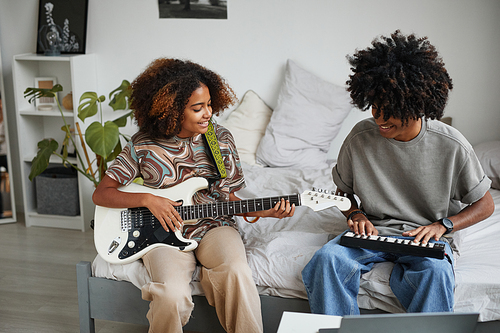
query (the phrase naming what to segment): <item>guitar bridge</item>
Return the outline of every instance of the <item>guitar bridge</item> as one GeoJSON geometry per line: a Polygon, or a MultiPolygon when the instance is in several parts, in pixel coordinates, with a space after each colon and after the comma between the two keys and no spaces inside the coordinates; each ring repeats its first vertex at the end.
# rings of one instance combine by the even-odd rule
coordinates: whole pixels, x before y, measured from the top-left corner
{"type": "Polygon", "coordinates": [[[123,232],[128,232],[132,227],[131,214],[129,210],[125,210],[121,211],[121,222],[120,220],[121,230],[123,232]]]}

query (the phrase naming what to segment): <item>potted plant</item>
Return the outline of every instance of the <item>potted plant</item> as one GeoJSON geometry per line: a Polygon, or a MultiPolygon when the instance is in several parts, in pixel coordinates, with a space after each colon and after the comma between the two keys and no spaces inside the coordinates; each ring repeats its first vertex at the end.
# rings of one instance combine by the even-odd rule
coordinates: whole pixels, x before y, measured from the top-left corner
{"type": "Polygon", "coordinates": [[[58,154],[59,146],[57,141],[51,138],[39,140],[37,155],[33,158],[29,177],[31,181],[49,167],[50,156],[54,155],[61,158],[63,165],[72,167],[85,176],[97,186],[101,180],[107,167],[107,163],[113,160],[122,149],[120,138],[130,139],[118,130],[127,124],[127,120],[134,113],[129,109],[130,95],[130,83],[124,79],[119,87],[109,93],[109,105],[114,111],[121,110],[130,110],[127,113],[113,120],[103,121],[102,103],[107,99],[104,95],[99,96],[94,92],[84,92],[80,98],[78,109],[78,117],[82,121],[99,113],[99,120],[95,121],[88,126],[85,132],[85,140],[83,140],[78,123],[76,124],[80,137],[85,158],[83,159],[73,137],[71,128],[67,122],[56,94],[62,90],[62,86],[58,84],[50,89],[32,88],[27,88],[24,93],[24,97],[29,99],[29,103],[40,97],[54,97],[62,117],[63,123],[62,130],[67,134],[62,144],[63,148],[58,154]],[[67,147],[70,141],[75,148],[78,164],[72,163],[68,157],[67,147]],[[95,153],[96,158],[91,161],[87,152],[87,146],[95,153]],[[94,171],[93,165],[97,166],[94,171]]]}

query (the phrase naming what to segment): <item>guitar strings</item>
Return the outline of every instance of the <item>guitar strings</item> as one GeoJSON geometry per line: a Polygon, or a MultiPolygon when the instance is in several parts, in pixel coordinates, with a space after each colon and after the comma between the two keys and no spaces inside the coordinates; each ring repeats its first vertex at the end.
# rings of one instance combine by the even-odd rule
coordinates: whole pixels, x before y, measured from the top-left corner
{"type": "MultiPolygon", "coordinates": [[[[266,210],[271,208],[282,199],[289,200],[291,204],[299,205],[299,195],[292,195],[243,200],[239,201],[221,202],[175,207],[176,211],[180,214],[183,220],[188,220],[200,218],[200,214],[204,217],[211,216],[216,216],[231,215],[249,212],[266,210]],[[217,214],[211,214],[208,212],[213,212],[217,214]],[[259,209],[254,209],[259,205],[259,209]]],[[[131,222],[135,224],[139,223],[140,226],[151,225],[158,221],[148,208],[142,207],[135,208],[129,208],[126,215],[132,220],[131,222]]]]}

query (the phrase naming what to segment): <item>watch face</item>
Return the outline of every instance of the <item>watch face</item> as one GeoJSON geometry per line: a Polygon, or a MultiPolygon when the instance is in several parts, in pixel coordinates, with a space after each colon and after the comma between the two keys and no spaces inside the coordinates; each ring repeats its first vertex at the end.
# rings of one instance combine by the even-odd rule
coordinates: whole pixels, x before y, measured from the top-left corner
{"type": "Polygon", "coordinates": [[[454,226],[452,221],[447,218],[443,218],[442,220],[441,218],[441,222],[447,229],[447,233],[451,232],[453,230],[453,226],[454,226]]]}

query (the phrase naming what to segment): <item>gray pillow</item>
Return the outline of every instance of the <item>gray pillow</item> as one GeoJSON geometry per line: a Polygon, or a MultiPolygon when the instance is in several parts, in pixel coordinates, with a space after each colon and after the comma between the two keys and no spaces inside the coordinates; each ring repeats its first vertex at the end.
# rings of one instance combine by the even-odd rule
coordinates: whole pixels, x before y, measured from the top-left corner
{"type": "Polygon", "coordinates": [[[484,142],[473,147],[477,156],[485,173],[492,182],[491,187],[496,189],[500,189],[500,141],[492,141],[488,142],[484,142]]]}
{"type": "Polygon", "coordinates": [[[315,168],[324,168],[329,167],[326,161],[328,151],[332,141],[337,135],[344,120],[352,108],[349,94],[345,88],[326,81],[303,69],[291,60],[287,60],[285,79],[279,93],[278,101],[264,135],[259,144],[256,155],[257,162],[265,166],[276,167],[315,168]]]}
{"type": "Polygon", "coordinates": [[[234,137],[240,160],[251,165],[256,165],[256,151],[261,139],[264,135],[267,124],[268,126],[272,111],[258,95],[253,91],[249,90],[245,94],[237,108],[228,116],[226,120],[219,122],[231,132],[234,137]]]}

